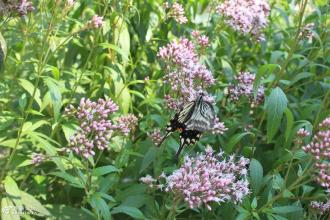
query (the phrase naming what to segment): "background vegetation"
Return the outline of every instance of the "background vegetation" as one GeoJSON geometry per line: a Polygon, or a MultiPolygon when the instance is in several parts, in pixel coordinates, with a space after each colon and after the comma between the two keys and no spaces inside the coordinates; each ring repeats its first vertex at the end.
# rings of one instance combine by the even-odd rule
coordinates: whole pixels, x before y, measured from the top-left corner
{"type": "Polygon", "coordinates": [[[329,214],[319,215],[310,208],[310,201],[327,201],[329,194],[315,180],[315,171],[313,157],[302,150],[318,130],[318,124],[330,115],[330,56],[329,3],[325,0],[311,0],[291,1],[269,0],[271,10],[267,27],[263,29],[265,40],[261,41],[250,35],[243,35],[231,28],[215,10],[218,1],[194,0],[180,1],[184,8],[188,22],[182,25],[171,18],[167,19],[162,0],[80,0],[69,6],[70,1],[59,0],[53,1],[41,0],[32,2],[34,9],[21,16],[7,8],[5,1],[0,4],[3,8],[0,26],[0,167],[0,194],[2,219],[71,219],[227,219],[327,219],[329,214]],[[249,178],[251,193],[240,203],[211,203],[212,211],[204,207],[191,209],[183,202],[175,204],[171,193],[149,188],[138,180],[148,174],[157,178],[163,171],[168,175],[182,164],[183,156],[177,164],[173,158],[179,144],[177,134],[169,138],[160,148],[156,148],[149,135],[156,128],[163,130],[174,112],[166,108],[164,98],[169,88],[163,79],[165,70],[157,55],[159,48],[180,37],[190,38],[193,30],[198,30],[209,37],[210,46],[202,53],[200,59],[213,74],[216,83],[207,91],[214,96],[216,113],[228,129],[223,135],[206,134],[195,146],[186,147],[182,155],[192,155],[203,150],[209,144],[217,153],[221,148],[227,156],[234,153],[250,159],[249,178]],[[67,116],[64,111],[68,105],[78,106],[82,97],[93,100],[110,98],[119,105],[119,110],[114,114],[114,118],[132,113],[138,117],[138,124],[127,137],[120,135],[112,137],[106,151],[97,151],[94,159],[86,159],[71,152],[64,152],[77,128],[77,121],[67,116]],[[241,70],[256,73],[255,88],[262,84],[265,88],[265,101],[258,105],[250,106],[248,98],[233,102],[228,93],[228,86],[235,82],[235,77],[241,70]],[[96,28],[89,22],[94,15],[103,16],[103,27],[96,28]],[[297,142],[296,132],[302,127],[311,134],[297,142]],[[311,23],[315,26],[310,30],[311,38],[303,37],[306,25],[311,23]],[[34,153],[40,153],[45,156],[40,163],[36,163],[34,153]]]}

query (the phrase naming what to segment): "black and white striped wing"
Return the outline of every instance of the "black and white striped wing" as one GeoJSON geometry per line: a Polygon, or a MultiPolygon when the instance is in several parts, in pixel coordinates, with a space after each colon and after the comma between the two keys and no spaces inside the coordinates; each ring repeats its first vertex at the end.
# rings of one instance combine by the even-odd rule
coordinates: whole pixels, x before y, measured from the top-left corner
{"type": "Polygon", "coordinates": [[[182,110],[180,111],[179,111],[178,115],[178,119],[177,119],[179,123],[185,123],[192,115],[194,111],[195,104],[196,102],[194,101],[192,101],[190,102],[184,106],[182,110]]]}
{"type": "Polygon", "coordinates": [[[193,101],[185,105],[180,111],[176,113],[173,117],[168,123],[166,129],[166,134],[162,139],[158,145],[159,147],[163,142],[172,132],[179,131],[180,133],[185,130],[185,123],[191,116],[194,110],[195,104],[197,102],[193,101]]]}
{"type": "Polygon", "coordinates": [[[208,131],[211,130],[214,124],[215,114],[215,112],[212,104],[208,102],[203,101],[197,106],[196,106],[190,118],[185,122],[186,128],[188,130],[196,130],[202,132],[208,131]]]}

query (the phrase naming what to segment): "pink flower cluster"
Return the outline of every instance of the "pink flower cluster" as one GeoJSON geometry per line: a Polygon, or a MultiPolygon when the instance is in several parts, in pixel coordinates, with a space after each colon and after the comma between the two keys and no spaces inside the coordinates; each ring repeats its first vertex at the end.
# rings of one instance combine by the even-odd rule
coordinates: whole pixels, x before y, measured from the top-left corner
{"type": "MultiPolygon", "coordinates": [[[[170,94],[165,97],[169,108],[178,110],[182,105],[188,101],[195,99],[197,95],[201,93],[205,87],[208,87],[214,84],[214,79],[212,74],[205,65],[200,63],[198,54],[197,54],[195,46],[192,41],[185,38],[182,38],[177,41],[173,41],[164,47],[161,47],[158,53],[158,57],[165,63],[166,67],[166,74],[164,78],[165,82],[171,86],[171,90],[170,94]]],[[[212,99],[212,96],[207,98],[212,99]]]]}
{"type": "Polygon", "coordinates": [[[257,37],[261,37],[262,38],[261,34],[261,30],[267,26],[268,22],[268,17],[270,13],[270,9],[269,5],[266,0],[224,0],[224,2],[217,6],[217,12],[225,17],[225,22],[235,30],[240,32],[244,34],[248,34],[249,33],[257,37]]]}
{"type": "Polygon", "coordinates": [[[94,29],[100,28],[102,27],[104,23],[103,19],[104,18],[98,15],[94,15],[91,20],[87,22],[87,27],[92,28],[96,28],[94,29]]]}
{"type": "Polygon", "coordinates": [[[180,4],[176,2],[172,5],[170,5],[167,1],[164,5],[165,9],[169,9],[169,13],[168,11],[167,16],[170,18],[174,18],[175,21],[181,24],[187,23],[188,21],[187,17],[185,16],[185,12],[183,6],[180,4]]]}
{"type": "Polygon", "coordinates": [[[302,138],[309,136],[310,134],[308,131],[303,128],[300,128],[297,132],[297,136],[301,137],[302,138]]]}
{"type": "Polygon", "coordinates": [[[329,200],[325,202],[324,203],[316,201],[312,201],[310,205],[312,209],[313,209],[317,212],[322,215],[326,213],[330,212],[330,200],[329,200]]]}
{"type": "Polygon", "coordinates": [[[131,131],[131,130],[135,129],[135,128],[138,124],[138,118],[133,114],[127,114],[129,115],[119,117],[117,120],[118,126],[124,134],[124,135],[128,135],[131,131]]]}
{"type": "Polygon", "coordinates": [[[70,138],[69,148],[65,149],[69,153],[72,149],[76,154],[81,155],[87,158],[95,155],[95,148],[102,150],[106,149],[109,143],[109,140],[112,136],[113,132],[119,131],[125,134],[129,132],[132,125],[132,122],[135,123],[135,119],[131,116],[127,118],[120,117],[118,124],[114,124],[112,120],[108,118],[118,110],[118,106],[110,99],[106,100],[100,99],[96,102],[91,101],[84,98],[80,100],[80,104],[77,109],[71,105],[65,110],[66,114],[74,116],[78,120],[80,129],[76,131],[75,135],[70,138]],[[125,125],[124,122],[128,122],[125,125]]]}
{"type": "Polygon", "coordinates": [[[330,117],[329,117],[325,119],[318,125],[319,130],[313,137],[312,142],[306,146],[303,147],[303,150],[308,153],[312,154],[315,160],[315,165],[318,170],[318,174],[317,181],[320,185],[328,190],[330,190],[330,161],[329,163],[330,157],[330,117]]]}
{"type": "Polygon", "coordinates": [[[46,156],[42,154],[38,153],[33,153],[31,156],[31,163],[35,165],[38,165],[42,163],[46,158],[46,156]]]}
{"type": "Polygon", "coordinates": [[[299,37],[302,39],[306,39],[311,40],[313,37],[313,33],[312,31],[315,27],[314,23],[310,23],[308,24],[307,24],[304,26],[299,34],[299,37]]]}
{"type": "Polygon", "coordinates": [[[161,141],[162,140],[162,136],[160,132],[160,129],[155,129],[149,133],[148,134],[149,137],[156,146],[158,146],[158,145],[161,141]]]}
{"type": "Polygon", "coordinates": [[[190,208],[200,207],[203,203],[210,211],[211,208],[209,203],[214,202],[220,203],[221,202],[231,201],[235,203],[241,202],[244,197],[249,194],[246,166],[249,164],[249,160],[243,157],[241,157],[236,163],[233,155],[228,158],[223,157],[223,152],[216,155],[211,147],[207,147],[204,153],[200,153],[194,158],[186,157],[183,165],[171,175],[165,178],[166,182],[165,191],[172,191],[175,195],[180,196],[187,202],[190,208]]]}
{"type": "Polygon", "coordinates": [[[192,32],[192,35],[196,40],[198,42],[199,46],[204,48],[209,46],[209,38],[205,35],[200,33],[200,32],[195,30],[195,31],[192,32]]]}
{"type": "Polygon", "coordinates": [[[240,97],[244,96],[248,98],[251,105],[252,106],[257,105],[263,102],[264,98],[264,86],[262,85],[258,88],[256,100],[254,100],[253,91],[253,86],[255,79],[256,75],[248,72],[241,72],[234,78],[238,81],[236,85],[231,84],[229,87],[229,93],[230,97],[233,101],[237,101],[241,98],[240,97]]]}
{"type": "Polygon", "coordinates": [[[211,132],[213,133],[211,134],[222,134],[226,131],[228,130],[228,129],[223,122],[222,123],[218,117],[216,117],[214,121],[214,124],[211,132]]]}
{"type": "Polygon", "coordinates": [[[67,0],[66,3],[69,7],[72,7],[76,2],[76,0],[67,0]]]}
{"type": "Polygon", "coordinates": [[[27,13],[32,11],[34,10],[33,3],[30,1],[25,0],[21,0],[19,4],[16,7],[16,9],[20,16],[24,16],[28,14],[27,13]]]}

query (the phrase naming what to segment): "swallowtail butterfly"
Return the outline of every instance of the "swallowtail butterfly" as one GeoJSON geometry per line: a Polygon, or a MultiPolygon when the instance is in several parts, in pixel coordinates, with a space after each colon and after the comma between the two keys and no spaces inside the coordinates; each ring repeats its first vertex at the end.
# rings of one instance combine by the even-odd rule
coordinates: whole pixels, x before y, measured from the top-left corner
{"type": "Polygon", "coordinates": [[[175,114],[173,118],[169,121],[166,128],[166,132],[167,132],[161,141],[158,145],[159,147],[167,137],[172,133],[176,131],[180,132],[180,146],[176,154],[176,158],[177,158],[185,145],[195,144],[200,138],[203,132],[205,132],[213,128],[215,116],[215,112],[212,104],[204,100],[203,99],[203,94],[198,96],[195,100],[188,103],[180,110],[175,114]]]}

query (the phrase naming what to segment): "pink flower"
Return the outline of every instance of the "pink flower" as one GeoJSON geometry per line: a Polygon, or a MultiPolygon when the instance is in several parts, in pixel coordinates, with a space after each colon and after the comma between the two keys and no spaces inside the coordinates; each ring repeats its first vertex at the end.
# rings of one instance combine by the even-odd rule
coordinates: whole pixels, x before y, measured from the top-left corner
{"type": "Polygon", "coordinates": [[[314,23],[311,23],[307,24],[304,26],[299,34],[299,36],[301,39],[305,39],[303,38],[310,40],[313,38],[313,33],[312,31],[315,27],[314,23]]]}
{"type": "Polygon", "coordinates": [[[242,97],[244,96],[248,98],[250,103],[252,107],[259,104],[263,102],[264,98],[264,88],[262,85],[258,88],[256,100],[254,100],[253,91],[253,86],[255,79],[256,75],[248,72],[240,72],[235,78],[237,82],[237,84],[230,84],[229,87],[229,93],[230,97],[233,101],[237,101],[242,97]]]}
{"type": "Polygon", "coordinates": [[[329,117],[325,119],[318,125],[319,130],[313,137],[311,143],[306,146],[303,147],[303,150],[308,153],[311,153],[316,161],[315,164],[316,167],[318,172],[316,180],[320,185],[328,190],[330,190],[330,163],[328,162],[330,159],[330,117],[329,117]]]}
{"type": "Polygon", "coordinates": [[[297,131],[297,135],[302,138],[309,136],[310,134],[308,131],[303,128],[301,128],[297,131]]]}
{"type": "Polygon", "coordinates": [[[128,135],[128,134],[130,131],[135,129],[135,128],[138,124],[138,119],[135,115],[131,114],[126,115],[128,116],[122,116],[117,119],[118,125],[118,129],[122,131],[123,134],[128,135]]]}
{"type": "Polygon", "coordinates": [[[16,7],[17,12],[22,16],[24,16],[29,12],[33,11],[34,10],[33,3],[30,1],[25,0],[21,0],[19,4],[16,7]]]}
{"type": "Polygon", "coordinates": [[[267,26],[270,9],[269,5],[266,0],[224,0],[224,2],[217,6],[217,10],[219,14],[225,17],[225,22],[235,30],[245,34],[251,33],[257,37],[261,36],[261,30],[267,26]]]}
{"type": "Polygon", "coordinates": [[[71,105],[65,110],[66,114],[73,116],[78,120],[79,124],[79,128],[76,132],[70,139],[69,145],[66,149],[67,152],[73,151],[73,152],[86,158],[90,156],[95,156],[95,149],[103,150],[107,148],[109,144],[109,141],[115,131],[118,131],[126,134],[135,126],[137,122],[137,118],[133,115],[129,115],[124,117],[119,117],[117,124],[112,121],[109,117],[118,110],[118,106],[110,99],[106,100],[100,99],[96,102],[91,101],[88,99],[82,98],[79,105],[77,109],[71,105]]]}
{"type": "Polygon", "coordinates": [[[187,23],[188,20],[186,16],[185,15],[184,9],[182,5],[178,3],[175,2],[172,6],[172,8],[168,2],[167,1],[164,5],[166,9],[170,9],[168,15],[168,17],[170,17],[174,18],[175,21],[181,24],[187,23]]]}
{"type": "Polygon", "coordinates": [[[153,176],[148,175],[144,177],[142,177],[141,176],[140,181],[145,184],[149,186],[149,187],[153,187],[155,182],[158,181],[152,177],[153,176]]]}
{"type": "Polygon", "coordinates": [[[204,89],[214,84],[215,81],[212,74],[205,65],[199,62],[199,57],[196,50],[195,46],[192,41],[185,38],[181,38],[180,40],[172,42],[165,46],[160,48],[158,53],[158,57],[165,63],[166,67],[166,74],[164,78],[165,83],[169,84],[171,88],[170,94],[165,97],[169,108],[178,110],[182,105],[188,101],[194,100],[200,92],[204,92],[204,89]]]}
{"type": "Polygon", "coordinates": [[[209,39],[206,35],[202,35],[198,37],[198,41],[199,45],[203,47],[207,47],[209,44],[209,39]]]}
{"type": "Polygon", "coordinates": [[[101,28],[103,25],[104,24],[103,17],[96,15],[94,15],[90,21],[88,23],[88,27],[93,28],[101,28]]]}
{"type": "Polygon", "coordinates": [[[71,7],[76,3],[76,0],[67,0],[67,4],[70,8],[71,7]]]}
{"type": "Polygon", "coordinates": [[[162,136],[160,132],[160,129],[156,129],[151,132],[149,133],[148,134],[149,137],[156,146],[161,142],[162,138],[162,136]]]}
{"type": "Polygon", "coordinates": [[[171,191],[177,196],[182,197],[188,204],[190,208],[195,208],[200,207],[203,203],[208,209],[212,209],[209,204],[212,202],[218,202],[216,203],[231,201],[235,203],[241,202],[244,197],[249,194],[246,166],[249,164],[249,160],[243,157],[241,157],[236,163],[233,156],[226,158],[224,157],[222,152],[215,156],[211,147],[207,147],[204,153],[200,153],[194,158],[186,157],[183,165],[171,175],[165,178],[166,182],[165,191],[171,191]]]}
{"type": "Polygon", "coordinates": [[[223,122],[222,123],[218,117],[216,117],[214,123],[214,125],[212,131],[213,134],[223,134],[226,130],[227,132],[228,128],[226,128],[223,122]]]}
{"type": "Polygon", "coordinates": [[[42,154],[38,153],[33,153],[31,156],[31,163],[35,165],[39,165],[40,164],[46,160],[46,156],[42,154]]]}
{"type": "Polygon", "coordinates": [[[330,200],[327,201],[323,203],[318,201],[312,201],[310,205],[312,209],[313,209],[317,212],[322,215],[328,213],[326,212],[330,212],[330,200]]]}

